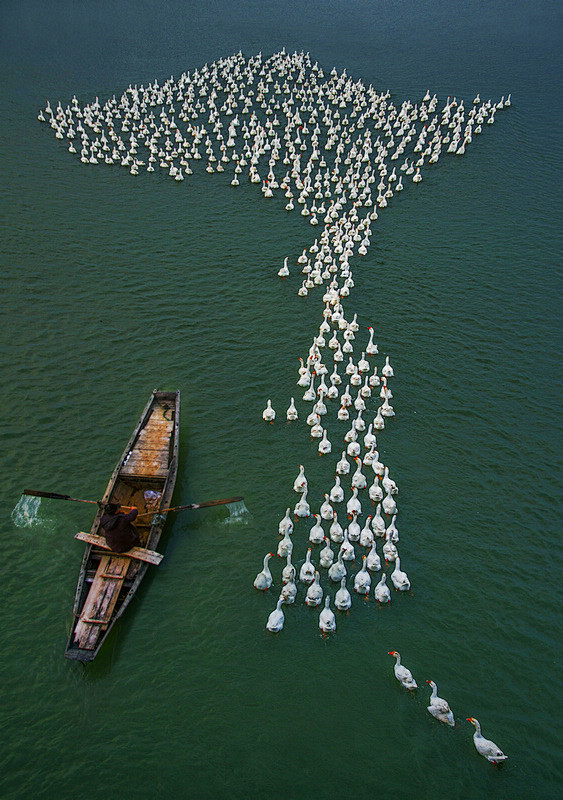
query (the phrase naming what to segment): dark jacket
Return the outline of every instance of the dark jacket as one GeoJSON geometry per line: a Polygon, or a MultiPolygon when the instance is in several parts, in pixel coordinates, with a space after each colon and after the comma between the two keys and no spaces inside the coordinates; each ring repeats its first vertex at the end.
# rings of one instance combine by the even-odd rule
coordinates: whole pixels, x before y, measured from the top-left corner
{"type": "Polygon", "coordinates": [[[107,514],[101,517],[101,526],[107,542],[114,552],[125,552],[131,548],[140,545],[140,541],[138,531],[132,523],[136,518],[138,514],[138,509],[132,509],[128,514],[118,513],[110,515],[107,514]]]}

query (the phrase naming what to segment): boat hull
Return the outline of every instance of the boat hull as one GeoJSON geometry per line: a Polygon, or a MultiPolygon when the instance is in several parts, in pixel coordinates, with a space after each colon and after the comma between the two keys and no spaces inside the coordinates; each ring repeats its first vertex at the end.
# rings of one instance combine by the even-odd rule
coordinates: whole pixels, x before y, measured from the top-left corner
{"type": "MultiPolygon", "coordinates": [[[[122,506],[136,506],[141,514],[146,511],[155,511],[153,516],[139,517],[135,524],[139,532],[142,548],[156,551],[167,515],[157,513],[159,509],[170,507],[177,474],[179,441],[180,393],[155,391],[152,395],[110,479],[90,532],[94,535],[103,535],[100,524],[104,505],[110,502],[118,503],[122,506]]],[[[113,626],[124,613],[139,587],[149,567],[148,563],[124,554],[116,554],[95,545],[87,545],[83,557],[75,597],[71,629],[65,653],[66,658],[85,662],[94,660],[113,626]]]]}

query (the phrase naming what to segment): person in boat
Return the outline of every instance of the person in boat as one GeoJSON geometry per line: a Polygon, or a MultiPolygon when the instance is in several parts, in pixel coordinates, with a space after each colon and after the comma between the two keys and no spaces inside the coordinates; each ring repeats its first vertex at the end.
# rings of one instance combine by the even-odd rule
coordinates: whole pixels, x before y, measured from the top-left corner
{"type": "Polygon", "coordinates": [[[133,523],[138,514],[138,510],[135,506],[127,513],[118,513],[120,506],[115,503],[110,503],[105,506],[104,514],[101,519],[101,523],[102,531],[105,536],[107,543],[113,551],[118,553],[125,552],[133,547],[141,544],[138,532],[133,523]]]}

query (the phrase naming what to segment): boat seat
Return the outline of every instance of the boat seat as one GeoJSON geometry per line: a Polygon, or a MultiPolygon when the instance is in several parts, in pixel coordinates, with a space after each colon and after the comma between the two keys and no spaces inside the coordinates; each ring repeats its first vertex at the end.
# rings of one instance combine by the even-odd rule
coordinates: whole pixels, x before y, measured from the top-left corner
{"type": "MultiPolygon", "coordinates": [[[[155,551],[140,547],[134,547],[124,553],[119,554],[113,553],[114,556],[126,556],[131,559],[142,561],[156,565],[160,564],[164,556],[155,551]]],[[[85,532],[78,532],[75,536],[76,539],[96,546],[106,551],[112,552],[104,537],[98,535],[85,532]]]]}

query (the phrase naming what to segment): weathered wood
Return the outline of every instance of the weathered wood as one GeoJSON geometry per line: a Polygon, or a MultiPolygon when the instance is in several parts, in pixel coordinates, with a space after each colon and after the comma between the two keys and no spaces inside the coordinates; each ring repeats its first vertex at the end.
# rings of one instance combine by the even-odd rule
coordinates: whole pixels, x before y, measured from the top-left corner
{"type": "MultiPolygon", "coordinates": [[[[126,556],[130,558],[156,565],[160,564],[164,556],[158,552],[144,548],[135,547],[121,554],[111,554],[126,556]]],[[[104,537],[86,532],[78,532],[74,538],[87,543],[101,548],[105,550],[111,551],[104,537]]]]}
{"type": "MultiPolygon", "coordinates": [[[[159,564],[163,556],[155,551],[164,525],[164,516],[155,515],[149,520],[140,521],[138,532],[145,547],[133,548],[123,554],[114,554],[101,534],[102,505],[96,516],[90,533],[80,532],[75,537],[87,544],[82,562],[74,603],[74,619],[65,654],[69,658],[84,661],[93,661],[110,630],[128,606],[150,564],[159,564]]],[[[177,472],[179,441],[180,393],[154,390],[112,474],[101,502],[149,508],[143,494],[148,490],[159,493],[158,506],[170,507],[177,472]]]]}
{"type": "Polygon", "coordinates": [[[119,595],[130,562],[130,558],[108,555],[101,558],[99,567],[76,627],[74,640],[81,648],[92,649],[96,646],[97,640],[100,634],[109,623],[119,595]]]}
{"type": "Polygon", "coordinates": [[[121,471],[123,475],[136,476],[165,476],[168,471],[170,434],[173,428],[174,422],[164,416],[161,407],[153,410],[150,416],[138,436],[134,446],[128,454],[126,458],[121,471]]]}

